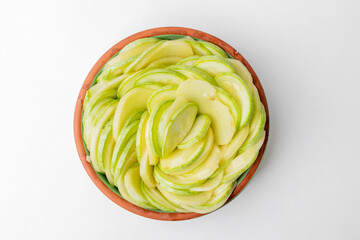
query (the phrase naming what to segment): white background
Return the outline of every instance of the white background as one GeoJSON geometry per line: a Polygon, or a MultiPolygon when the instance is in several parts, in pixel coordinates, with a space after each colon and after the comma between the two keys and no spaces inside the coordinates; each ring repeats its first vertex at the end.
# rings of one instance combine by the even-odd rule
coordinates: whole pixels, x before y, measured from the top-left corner
{"type": "Polygon", "coordinates": [[[1,150],[0,199],[0,239],[247,239],[360,239],[360,179],[359,175],[360,67],[359,1],[276,0],[270,1],[198,1],[194,0],[170,1],[151,0],[145,1],[0,1],[0,66],[1,70],[0,103],[1,108],[0,141],[1,150]],[[73,114],[78,92],[88,72],[100,56],[113,45],[125,37],[141,30],[159,26],[181,26],[199,29],[219,37],[240,51],[255,69],[267,94],[271,116],[270,136],[266,153],[255,177],[238,198],[220,210],[201,218],[180,222],[161,222],[140,217],[124,210],[107,199],[95,186],[86,174],[77,155],[73,138],[73,114]]]}

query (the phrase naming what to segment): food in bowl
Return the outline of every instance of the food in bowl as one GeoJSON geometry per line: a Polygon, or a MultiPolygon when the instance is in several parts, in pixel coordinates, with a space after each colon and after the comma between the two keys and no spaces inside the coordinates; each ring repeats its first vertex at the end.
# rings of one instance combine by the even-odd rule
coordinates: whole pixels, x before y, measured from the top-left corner
{"type": "Polygon", "coordinates": [[[133,204],[152,211],[206,213],[216,210],[226,202],[237,184],[237,180],[255,161],[265,138],[266,113],[248,70],[240,61],[233,59],[223,50],[212,43],[187,37],[167,41],[158,37],[149,37],[136,40],[127,45],[104,65],[86,94],[83,106],[82,129],[83,142],[88,152],[88,159],[96,172],[105,174],[109,183],[117,188],[121,197],[133,204]]]}

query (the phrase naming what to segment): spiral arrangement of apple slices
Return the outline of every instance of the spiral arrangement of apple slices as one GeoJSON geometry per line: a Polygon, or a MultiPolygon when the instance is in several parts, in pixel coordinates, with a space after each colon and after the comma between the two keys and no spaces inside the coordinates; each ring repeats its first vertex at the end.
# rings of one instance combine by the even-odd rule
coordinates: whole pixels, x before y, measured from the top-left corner
{"type": "Polygon", "coordinates": [[[84,142],[90,153],[88,159],[96,171],[105,174],[110,184],[116,186],[124,199],[143,208],[171,212],[187,212],[208,213],[222,206],[236,187],[237,179],[254,163],[265,137],[264,126],[267,118],[257,90],[253,84],[251,75],[240,61],[231,58],[219,47],[206,41],[198,41],[188,37],[172,40],[163,40],[153,37],[137,40],[129,44],[105,64],[94,85],[88,90],[84,100],[82,125],[84,142]]]}

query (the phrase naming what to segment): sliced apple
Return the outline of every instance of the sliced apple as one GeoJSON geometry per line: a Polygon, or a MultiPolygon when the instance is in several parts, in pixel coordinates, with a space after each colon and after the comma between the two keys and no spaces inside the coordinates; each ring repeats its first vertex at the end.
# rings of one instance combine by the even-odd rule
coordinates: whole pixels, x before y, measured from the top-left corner
{"type": "Polygon", "coordinates": [[[225,51],[216,45],[209,42],[203,41],[198,41],[199,44],[205,48],[208,49],[209,53],[210,51],[212,56],[213,55],[221,57],[228,58],[228,57],[225,51]]]}
{"type": "Polygon", "coordinates": [[[120,158],[126,146],[129,141],[136,133],[138,129],[140,120],[137,120],[128,125],[127,127],[123,128],[116,140],[116,142],[113,153],[111,163],[111,171],[112,175],[115,175],[116,168],[118,164],[120,158]]]}
{"type": "Polygon", "coordinates": [[[149,82],[154,83],[158,83],[164,85],[177,85],[179,84],[187,78],[183,75],[175,71],[168,69],[153,69],[137,77],[133,84],[135,86],[142,83],[147,83],[149,82]]]}
{"type": "Polygon", "coordinates": [[[243,173],[253,164],[264,141],[265,137],[265,131],[263,131],[261,137],[256,144],[255,144],[246,150],[231,161],[224,171],[224,176],[222,182],[230,182],[235,180],[243,173]]]}
{"type": "Polygon", "coordinates": [[[148,99],[154,91],[155,90],[143,87],[139,87],[132,90],[128,92],[125,96],[121,98],[115,112],[113,122],[113,135],[116,140],[127,119],[133,111],[145,110],[147,106],[147,103],[148,99]]]}
{"type": "Polygon", "coordinates": [[[226,58],[222,58],[217,56],[203,56],[198,59],[194,66],[199,68],[209,73],[213,78],[221,73],[234,73],[235,71],[232,65],[226,58]]]}
{"type": "Polygon", "coordinates": [[[158,164],[159,161],[159,157],[154,154],[151,147],[150,138],[151,129],[150,126],[150,120],[148,119],[146,124],[145,135],[146,151],[148,154],[149,161],[148,159],[148,161],[150,165],[154,165],[158,164]]]}
{"type": "Polygon", "coordinates": [[[177,63],[177,65],[193,66],[194,66],[197,61],[199,60],[200,56],[196,55],[195,55],[193,56],[192,56],[185,58],[177,63]]]}
{"type": "Polygon", "coordinates": [[[250,121],[253,115],[254,107],[254,102],[253,97],[251,91],[247,87],[245,81],[241,79],[238,75],[231,73],[224,73],[214,77],[218,85],[232,96],[240,107],[241,115],[241,122],[239,127],[241,128],[247,125],[250,121]]]}
{"type": "Polygon", "coordinates": [[[161,170],[158,166],[154,166],[154,177],[157,182],[163,184],[167,185],[173,188],[180,189],[189,189],[200,185],[207,180],[205,179],[207,178],[199,180],[198,179],[194,179],[191,177],[179,175],[171,175],[167,174],[161,170]]]}
{"type": "Polygon", "coordinates": [[[92,110],[97,104],[105,99],[109,99],[111,98],[115,99],[117,96],[117,92],[115,89],[111,89],[100,93],[95,96],[91,97],[88,96],[88,93],[87,93],[85,98],[83,107],[84,111],[84,116],[85,116],[91,112],[92,110]]]}
{"type": "Polygon", "coordinates": [[[222,103],[228,107],[233,118],[235,123],[235,127],[237,131],[240,127],[241,121],[241,113],[240,108],[234,98],[227,92],[221,88],[216,86],[217,96],[222,103]]]}
{"type": "MultiPolygon", "coordinates": [[[[221,152],[219,147],[215,144],[210,153],[204,161],[197,167],[192,171],[183,175],[183,178],[188,179],[193,179],[190,181],[205,181],[217,170],[221,156],[221,152]]],[[[201,184],[197,185],[198,186],[201,184]]],[[[194,187],[196,186],[191,186],[194,187]]]]}
{"type": "Polygon", "coordinates": [[[146,149],[145,151],[142,155],[140,162],[140,170],[139,168],[140,175],[145,184],[150,188],[155,188],[156,186],[156,182],[153,175],[153,171],[154,167],[149,163],[149,157],[148,152],[146,149]]]}
{"type": "Polygon", "coordinates": [[[135,56],[122,60],[121,61],[114,64],[105,69],[105,67],[102,72],[99,76],[98,76],[96,80],[98,83],[104,81],[110,81],[119,76],[123,74],[124,69],[137,59],[139,56],[140,55],[135,55],[135,56]]]}
{"type": "Polygon", "coordinates": [[[150,113],[151,113],[160,102],[167,100],[175,100],[176,96],[176,91],[177,86],[173,85],[167,85],[169,86],[165,86],[155,91],[154,92],[150,97],[148,100],[147,104],[147,108],[150,113]]]}
{"type": "Polygon", "coordinates": [[[195,121],[191,129],[184,139],[177,145],[178,149],[184,149],[188,148],[192,146],[204,138],[211,124],[211,119],[205,114],[199,114],[201,115],[197,116],[195,121]]]}
{"type": "Polygon", "coordinates": [[[181,207],[184,205],[196,206],[201,205],[207,202],[210,198],[213,192],[209,191],[201,192],[197,194],[193,195],[187,195],[189,196],[183,195],[177,195],[169,192],[160,185],[157,186],[159,190],[163,195],[165,197],[172,203],[177,206],[181,207]]]}
{"type": "Polygon", "coordinates": [[[224,183],[220,185],[214,190],[210,199],[204,204],[200,206],[184,206],[182,207],[188,211],[189,211],[203,214],[211,212],[219,208],[224,205],[224,204],[227,200],[233,191],[236,186],[235,182],[232,183],[224,183]]]}
{"type": "Polygon", "coordinates": [[[142,181],[140,176],[139,171],[140,168],[138,163],[135,163],[128,169],[124,177],[124,183],[127,191],[131,198],[135,201],[138,206],[148,209],[154,209],[154,206],[151,205],[145,197],[141,189],[141,183],[142,181]]]}
{"type": "Polygon", "coordinates": [[[192,38],[188,36],[181,39],[188,43],[189,43],[192,48],[193,51],[195,55],[203,56],[206,55],[213,55],[212,52],[198,42],[196,41],[192,38]]]}
{"type": "Polygon", "coordinates": [[[158,68],[163,68],[176,64],[183,59],[182,57],[174,56],[170,57],[167,57],[159,59],[151,63],[146,67],[149,68],[153,68],[151,69],[158,68]]]}
{"type": "Polygon", "coordinates": [[[136,72],[132,74],[127,74],[123,81],[121,83],[118,87],[117,92],[117,97],[120,98],[124,96],[133,86],[138,77],[147,72],[151,70],[152,69],[143,69],[143,70],[136,72]]]}
{"type": "Polygon", "coordinates": [[[222,172],[215,177],[216,178],[211,178],[209,179],[201,185],[190,189],[190,191],[200,192],[209,191],[213,190],[214,189],[218,186],[220,185],[223,175],[223,172],[222,172]]]}
{"type": "Polygon", "coordinates": [[[170,155],[166,157],[160,158],[159,166],[162,170],[163,171],[167,173],[173,173],[181,170],[189,166],[193,163],[200,157],[204,150],[205,146],[205,140],[203,140],[186,149],[177,149],[170,154],[170,155]]]}
{"type": "Polygon", "coordinates": [[[189,190],[183,189],[179,189],[173,188],[167,185],[159,183],[159,185],[167,191],[174,194],[178,195],[187,196],[193,195],[199,193],[197,192],[193,192],[189,190]]]}
{"type": "Polygon", "coordinates": [[[84,141],[88,149],[90,148],[91,134],[92,130],[97,122],[97,121],[102,115],[106,110],[108,106],[109,106],[117,100],[115,100],[111,98],[107,98],[100,101],[87,115],[84,111],[83,120],[83,135],[84,141]]]}
{"type": "Polygon", "coordinates": [[[107,107],[106,111],[104,112],[99,120],[91,131],[90,148],[90,160],[93,165],[95,170],[100,173],[100,169],[97,163],[97,152],[98,142],[100,135],[101,131],[103,128],[105,124],[113,115],[115,110],[118,103],[116,99],[111,105],[107,107]]]}
{"type": "Polygon", "coordinates": [[[242,62],[236,59],[228,59],[232,64],[234,68],[236,74],[238,75],[246,82],[248,89],[252,89],[253,81],[251,74],[242,62]]]}
{"type": "Polygon", "coordinates": [[[103,174],[105,171],[105,163],[104,159],[106,144],[109,140],[109,137],[111,137],[112,139],[111,132],[112,123],[111,118],[104,126],[100,133],[99,141],[98,143],[98,147],[97,152],[98,150],[97,159],[97,163],[100,170],[103,174]]]}
{"type": "Polygon", "coordinates": [[[234,121],[232,116],[228,108],[224,104],[220,102],[216,95],[216,89],[210,84],[204,81],[198,80],[188,80],[181,83],[178,88],[176,92],[176,96],[184,96],[189,102],[193,102],[197,104],[199,108],[200,113],[206,114],[210,117],[212,122],[211,125],[213,129],[215,136],[215,141],[218,145],[222,145],[226,144],[230,141],[234,134],[236,129],[234,121]]]}
{"type": "Polygon", "coordinates": [[[135,56],[140,54],[152,46],[156,43],[160,41],[158,38],[152,37],[148,37],[150,38],[142,38],[134,41],[130,43],[123,48],[122,48],[120,52],[108,61],[104,66],[104,70],[105,70],[117,63],[135,56]]]}
{"type": "Polygon", "coordinates": [[[230,159],[236,154],[239,149],[243,144],[247,138],[249,133],[249,125],[247,125],[236,133],[232,140],[226,145],[221,146],[222,156],[222,158],[220,162],[220,166],[225,162],[230,159]]]}
{"type": "Polygon", "coordinates": [[[164,113],[171,105],[174,101],[175,100],[166,100],[159,104],[150,115],[149,122],[149,139],[151,150],[153,154],[159,157],[161,156],[161,148],[159,144],[158,137],[158,130],[160,122],[161,119],[164,113]]]}
{"type": "Polygon", "coordinates": [[[136,151],[139,164],[142,157],[142,155],[146,150],[146,141],[145,136],[146,126],[147,120],[148,122],[149,115],[148,111],[144,111],[141,116],[138,129],[136,135],[136,151]]]}
{"type": "Polygon", "coordinates": [[[165,157],[169,155],[177,146],[184,138],[188,133],[192,127],[198,111],[197,105],[193,103],[187,103],[178,109],[171,118],[165,130],[163,143],[162,148],[162,156],[165,157]]]}
{"type": "Polygon", "coordinates": [[[172,212],[181,211],[183,210],[179,209],[168,202],[164,196],[160,193],[158,189],[154,188],[150,188],[148,187],[143,183],[141,183],[141,185],[142,191],[145,197],[152,205],[161,210],[167,212],[172,212]]]}
{"type": "Polygon", "coordinates": [[[247,149],[257,142],[261,136],[262,132],[264,129],[266,121],[266,113],[264,107],[260,101],[259,95],[257,90],[255,86],[253,86],[253,93],[255,105],[254,115],[249,125],[250,125],[249,134],[247,138],[239,150],[238,154],[239,154],[247,149]]]}
{"type": "MultiPolygon", "coordinates": [[[[123,150],[118,160],[115,168],[114,179],[114,183],[117,184],[118,184],[118,180],[120,179],[121,174],[123,174],[125,173],[127,169],[125,169],[126,164],[129,160],[130,159],[132,160],[133,157],[132,156],[134,155],[136,161],[135,145],[136,137],[134,134],[129,140],[123,150]]],[[[118,187],[120,186],[118,185],[117,185],[118,187]]]]}
{"type": "Polygon", "coordinates": [[[114,177],[111,173],[111,163],[112,155],[115,144],[115,140],[114,140],[112,135],[112,131],[110,129],[109,135],[105,143],[105,145],[103,153],[103,158],[105,170],[105,174],[108,180],[111,185],[114,185],[114,177]]]}
{"type": "Polygon", "coordinates": [[[182,170],[173,173],[169,172],[167,173],[171,175],[174,174],[186,174],[193,171],[195,169],[205,161],[211,152],[214,145],[214,136],[213,132],[211,128],[209,128],[205,137],[205,145],[204,150],[200,157],[190,165],[182,170]]]}
{"type": "Polygon", "coordinates": [[[115,178],[116,181],[115,184],[117,187],[122,197],[123,198],[131,203],[136,205],[137,204],[135,200],[130,196],[126,188],[124,178],[126,173],[131,166],[136,163],[136,155],[133,151],[127,158],[123,164],[121,168],[121,172],[120,172],[118,177],[115,178]]]}
{"type": "Polygon", "coordinates": [[[175,56],[184,58],[194,55],[191,46],[187,43],[179,39],[180,40],[166,41],[161,41],[157,43],[142,53],[136,61],[135,61],[125,69],[125,73],[133,71],[138,71],[148,66],[152,62],[162,58],[167,57],[175,56]]]}
{"type": "Polygon", "coordinates": [[[139,120],[140,120],[141,117],[144,112],[144,110],[138,110],[140,111],[135,111],[132,113],[130,115],[124,124],[124,128],[128,126],[133,122],[139,120]]]}
{"type": "Polygon", "coordinates": [[[197,113],[198,107],[193,103],[188,103],[184,97],[181,96],[175,99],[175,100],[162,116],[159,123],[157,135],[160,149],[161,149],[161,157],[167,156],[171,152],[175,149],[176,145],[183,139],[190,129],[193,123],[197,113]],[[184,127],[184,129],[180,129],[177,127],[184,127]],[[171,135],[176,134],[178,135],[171,135]]]}
{"type": "Polygon", "coordinates": [[[202,70],[199,68],[190,66],[182,65],[173,65],[167,68],[177,71],[189,79],[194,79],[203,80],[208,82],[213,85],[217,85],[217,84],[213,78],[206,72],[202,70]]]}

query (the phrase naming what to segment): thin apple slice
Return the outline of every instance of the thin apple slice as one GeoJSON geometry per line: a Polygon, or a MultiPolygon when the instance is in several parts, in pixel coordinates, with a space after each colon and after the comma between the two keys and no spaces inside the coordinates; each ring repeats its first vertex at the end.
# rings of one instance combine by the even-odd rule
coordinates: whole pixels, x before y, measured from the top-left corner
{"type": "Polygon", "coordinates": [[[234,73],[235,71],[232,65],[226,58],[222,58],[217,56],[202,56],[204,57],[200,57],[194,66],[199,68],[209,73],[213,78],[221,73],[234,73]]]}
{"type": "Polygon", "coordinates": [[[215,177],[216,178],[211,178],[209,179],[201,185],[190,189],[190,191],[200,192],[209,191],[213,190],[214,189],[218,186],[220,185],[223,175],[223,172],[222,172],[215,177]]]}
{"type": "Polygon", "coordinates": [[[181,39],[188,43],[189,43],[192,48],[193,51],[195,55],[203,56],[206,55],[213,55],[212,52],[205,47],[200,44],[199,42],[188,36],[181,39]]]}
{"type": "Polygon", "coordinates": [[[136,133],[138,129],[140,120],[137,120],[128,125],[127,127],[123,128],[116,140],[116,143],[113,152],[111,163],[111,171],[112,175],[115,175],[116,168],[118,164],[120,158],[126,146],[129,141],[136,133]]]}
{"type": "Polygon", "coordinates": [[[94,97],[90,97],[87,92],[87,94],[86,94],[83,106],[84,112],[84,116],[90,113],[92,110],[97,104],[105,99],[113,98],[114,100],[117,96],[117,92],[115,89],[111,89],[100,93],[98,94],[94,97]]]}
{"type": "Polygon", "coordinates": [[[231,182],[235,180],[243,173],[253,164],[257,157],[259,150],[261,147],[264,141],[265,137],[265,131],[262,131],[262,136],[258,141],[258,142],[246,150],[231,161],[224,171],[224,176],[222,182],[231,182]]]}
{"type": "Polygon", "coordinates": [[[184,149],[188,148],[192,146],[204,138],[211,124],[211,119],[205,114],[199,114],[201,115],[197,116],[195,121],[191,129],[184,139],[177,145],[178,149],[184,149]]]}
{"type": "Polygon", "coordinates": [[[213,132],[211,128],[209,128],[205,137],[205,145],[204,150],[200,157],[197,160],[187,167],[179,171],[173,173],[169,172],[167,173],[171,175],[182,174],[186,174],[194,170],[195,169],[205,161],[211,152],[214,145],[214,136],[213,132]]]}
{"type": "Polygon", "coordinates": [[[97,77],[96,81],[99,83],[105,81],[110,81],[119,76],[123,74],[124,69],[137,59],[139,56],[140,55],[135,55],[135,56],[122,60],[105,69],[105,67],[103,70],[101,74],[97,77]]]}
{"type": "Polygon", "coordinates": [[[226,145],[221,146],[222,155],[220,163],[220,165],[221,167],[223,163],[230,159],[236,154],[239,149],[243,144],[247,138],[249,133],[249,125],[247,125],[236,133],[232,140],[226,145]]]}
{"type": "Polygon", "coordinates": [[[177,85],[179,84],[187,78],[183,75],[175,71],[168,69],[153,69],[137,77],[133,84],[134,86],[138,85],[142,83],[150,83],[148,82],[154,83],[158,83],[164,85],[177,85]]]}
{"type": "Polygon", "coordinates": [[[263,129],[264,131],[266,120],[266,114],[265,109],[260,100],[258,92],[255,86],[253,84],[253,93],[255,105],[254,115],[249,125],[250,125],[249,134],[247,138],[239,150],[238,155],[256,143],[262,135],[261,136],[263,129]]]}
{"type": "Polygon", "coordinates": [[[159,166],[162,170],[163,171],[167,173],[175,173],[189,166],[193,163],[200,157],[203,152],[205,148],[205,140],[203,140],[186,149],[177,149],[170,154],[170,155],[166,157],[160,158],[159,165],[159,166]]]}
{"type": "Polygon", "coordinates": [[[140,168],[138,163],[135,163],[128,169],[124,177],[124,183],[127,191],[131,198],[135,201],[138,206],[148,209],[154,209],[154,206],[151,205],[145,197],[141,189],[141,181],[142,181],[140,176],[139,171],[140,168]]]}
{"type": "Polygon", "coordinates": [[[169,203],[159,191],[159,190],[155,188],[151,188],[147,187],[144,183],[141,183],[141,188],[143,193],[145,197],[152,205],[161,210],[167,212],[179,212],[183,211],[183,210],[176,207],[169,203]]]}
{"type": "MultiPolygon", "coordinates": [[[[215,144],[210,153],[204,161],[197,167],[192,171],[182,175],[186,179],[191,179],[191,181],[196,181],[194,182],[201,181],[205,181],[217,170],[221,156],[221,152],[219,147],[215,144]]],[[[194,187],[196,186],[191,186],[194,187]]]]}
{"type": "Polygon", "coordinates": [[[197,193],[199,194],[185,196],[187,195],[177,195],[169,192],[160,185],[157,186],[159,190],[164,196],[166,198],[172,203],[177,206],[182,207],[183,205],[198,206],[203,204],[207,202],[210,198],[212,194],[212,191],[208,191],[197,193]]]}
{"type": "Polygon", "coordinates": [[[151,130],[150,127],[150,120],[148,119],[146,124],[145,135],[146,151],[148,154],[149,161],[148,159],[148,161],[150,165],[154,165],[158,164],[159,160],[159,157],[154,154],[151,148],[150,137],[151,130]]]}
{"type": "Polygon", "coordinates": [[[220,185],[215,189],[214,189],[211,197],[208,202],[200,206],[184,206],[182,207],[188,211],[189,211],[203,214],[211,212],[219,208],[224,205],[224,204],[227,200],[233,191],[236,186],[235,182],[231,183],[224,183],[220,185]]]}
{"type": "Polygon", "coordinates": [[[119,174],[119,176],[115,178],[116,182],[115,183],[115,187],[116,185],[122,197],[123,198],[131,203],[136,205],[137,204],[135,200],[130,196],[126,188],[124,178],[126,173],[131,166],[136,163],[136,156],[135,152],[131,152],[133,153],[130,153],[125,161],[122,166],[121,171],[119,174]]]}
{"type": "Polygon", "coordinates": [[[99,95],[103,95],[105,91],[106,92],[110,90],[116,90],[119,86],[128,76],[127,74],[123,75],[122,75],[116,78],[111,81],[105,81],[97,84],[88,90],[86,98],[90,99],[88,101],[84,100],[84,108],[86,111],[87,107],[88,106],[93,106],[94,102],[98,101],[99,95]]]}
{"type": "Polygon", "coordinates": [[[117,92],[117,97],[120,98],[124,96],[133,86],[138,77],[147,72],[151,70],[152,69],[143,69],[143,70],[136,72],[132,74],[126,74],[126,78],[124,78],[124,79],[118,87],[117,92]]]}
{"type": "Polygon", "coordinates": [[[213,78],[206,72],[199,68],[190,66],[182,65],[173,65],[167,68],[177,71],[189,79],[193,79],[202,80],[209,82],[211,84],[216,86],[217,84],[213,78]]]}
{"type": "Polygon", "coordinates": [[[236,59],[228,59],[232,64],[234,68],[236,74],[238,75],[246,82],[248,89],[252,89],[253,81],[251,74],[249,71],[242,62],[236,59]]]}
{"type": "Polygon", "coordinates": [[[97,163],[100,170],[103,174],[105,171],[105,160],[104,162],[105,149],[108,141],[109,142],[111,137],[112,140],[112,134],[111,136],[112,128],[112,123],[111,118],[104,126],[100,133],[99,141],[98,143],[98,147],[97,152],[98,150],[97,159],[97,163]]]}
{"type": "Polygon", "coordinates": [[[199,180],[198,179],[194,179],[191,177],[179,175],[171,175],[167,174],[161,170],[158,166],[154,166],[154,177],[157,182],[163,184],[167,185],[173,188],[180,189],[189,189],[200,185],[207,180],[205,179],[207,178],[199,180]]]}
{"type": "Polygon", "coordinates": [[[161,102],[154,110],[150,115],[149,122],[149,139],[151,150],[153,154],[159,157],[161,156],[161,148],[159,144],[158,133],[158,131],[159,125],[161,121],[160,121],[163,115],[172,104],[175,100],[168,100],[161,102]]]}
{"type": "Polygon", "coordinates": [[[192,66],[194,66],[197,61],[199,60],[200,56],[196,55],[195,55],[193,56],[192,56],[185,58],[177,63],[177,65],[192,66]]]}
{"type": "Polygon", "coordinates": [[[125,128],[131,124],[133,122],[141,119],[141,117],[144,112],[144,110],[138,110],[140,111],[135,111],[132,113],[130,115],[124,124],[124,127],[122,128],[125,128]]]}
{"type": "Polygon", "coordinates": [[[151,69],[158,68],[163,68],[176,64],[184,58],[176,56],[170,56],[172,57],[167,57],[159,59],[151,63],[146,67],[149,68],[153,68],[151,69]]]}
{"type": "Polygon", "coordinates": [[[84,141],[88,149],[90,148],[91,134],[93,128],[94,128],[97,121],[100,118],[107,108],[109,106],[115,101],[117,101],[112,98],[106,98],[101,101],[88,113],[84,112],[82,123],[83,125],[83,135],[84,141]]]}
{"type": "Polygon", "coordinates": [[[169,86],[165,86],[155,91],[154,92],[150,97],[148,100],[147,104],[147,108],[150,113],[162,102],[166,100],[175,100],[176,96],[176,91],[177,86],[173,85],[167,85],[169,86]]]}
{"type": "Polygon", "coordinates": [[[212,53],[209,55],[213,55],[221,57],[228,58],[228,57],[225,51],[216,45],[206,41],[198,41],[199,44],[208,50],[208,51],[212,53]]]}
{"type": "Polygon", "coordinates": [[[233,118],[235,123],[236,130],[238,130],[240,128],[241,120],[241,113],[240,108],[234,98],[227,92],[221,88],[216,86],[217,96],[222,103],[228,107],[233,118]]]}
{"type": "Polygon", "coordinates": [[[159,149],[161,150],[160,155],[161,157],[162,155],[162,150],[164,142],[165,130],[169,123],[171,118],[180,107],[184,104],[188,103],[186,99],[183,97],[177,97],[161,116],[160,120],[158,123],[157,134],[156,132],[159,145],[159,149]]]}
{"type": "Polygon", "coordinates": [[[194,55],[191,46],[187,43],[179,39],[180,40],[166,41],[161,41],[157,43],[142,53],[139,58],[126,68],[125,73],[133,71],[138,71],[148,66],[152,62],[162,58],[167,57],[175,56],[184,58],[194,55]]]}
{"type": "Polygon", "coordinates": [[[161,40],[157,39],[159,38],[152,37],[148,37],[150,38],[142,38],[134,41],[130,43],[120,50],[120,52],[109,60],[104,66],[104,70],[105,70],[122,61],[141,54],[143,52],[161,40]]]}
{"type": "Polygon", "coordinates": [[[232,138],[236,130],[234,120],[227,106],[220,102],[216,95],[216,89],[210,84],[204,81],[198,80],[188,80],[181,83],[178,88],[176,92],[176,96],[184,96],[189,102],[193,102],[197,104],[199,108],[199,113],[207,114],[211,119],[212,122],[211,125],[215,135],[215,142],[219,145],[224,145],[228,143],[232,138]]]}
{"type": "Polygon", "coordinates": [[[158,132],[159,141],[162,152],[161,156],[164,157],[168,156],[184,138],[187,135],[191,128],[197,115],[198,109],[197,105],[193,103],[186,103],[177,108],[174,108],[175,111],[173,113],[171,112],[172,108],[176,103],[179,99],[178,97],[175,101],[165,114],[159,127],[158,132]],[[169,116],[169,119],[166,118],[169,116]],[[164,125],[161,124],[164,123],[164,125]]]}
{"type": "Polygon", "coordinates": [[[93,165],[94,169],[98,172],[100,172],[100,169],[97,163],[97,152],[98,142],[100,135],[101,131],[103,128],[105,124],[113,115],[118,104],[118,102],[116,99],[111,105],[107,107],[106,111],[104,112],[99,120],[91,131],[90,148],[89,147],[90,153],[90,160],[93,165]]]}
{"type": "Polygon", "coordinates": [[[141,116],[138,129],[136,135],[136,151],[139,164],[142,157],[142,155],[146,150],[146,141],[145,136],[146,126],[147,120],[148,122],[149,115],[148,111],[144,111],[141,116]]]}
{"type": "Polygon", "coordinates": [[[224,73],[215,77],[216,82],[220,87],[226,91],[235,99],[237,103],[240,108],[241,114],[241,122],[239,127],[241,128],[247,125],[250,121],[253,115],[254,107],[254,102],[251,90],[248,89],[245,81],[241,79],[238,75],[231,73],[224,73]]]}
{"type": "Polygon", "coordinates": [[[155,90],[143,87],[139,87],[132,90],[128,92],[125,96],[121,98],[115,112],[113,122],[113,135],[116,140],[127,119],[133,111],[145,110],[147,106],[147,103],[148,99],[154,91],[155,90]]]}
{"type": "MultiPolygon", "coordinates": [[[[135,145],[136,137],[134,134],[129,140],[123,150],[118,160],[115,168],[114,179],[114,183],[117,184],[120,182],[123,184],[123,182],[120,177],[121,177],[121,175],[125,173],[127,169],[125,167],[127,162],[129,162],[131,158],[131,162],[134,154],[135,155],[134,157],[136,161],[135,145]]],[[[118,187],[120,186],[118,185],[117,185],[118,187]]]]}
{"type": "Polygon", "coordinates": [[[151,188],[155,188],[156,186],[156,182],[153,175],[153,171],[154,167],[149,163],[149,155],[147,150],[145,150],[145,151],[142,155],[140,162],[140,167],[139,169],[140,175],[142,179],[147,186],[151,188]]]}
{"type": "Polygon", "coordinates": [[[165,184],[159,183],[160,186],[169,192],[177,195],[188,196],[193,195],[198,193],[199,192],[194,192],[184,189],[179,189],[173,188],[165,184]]]}

